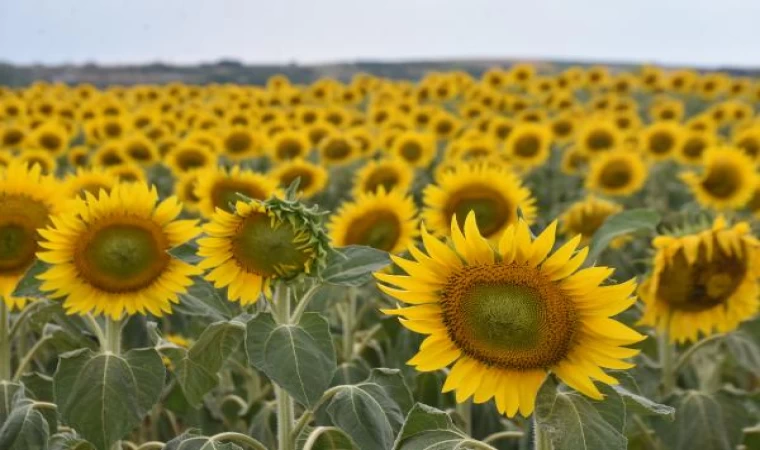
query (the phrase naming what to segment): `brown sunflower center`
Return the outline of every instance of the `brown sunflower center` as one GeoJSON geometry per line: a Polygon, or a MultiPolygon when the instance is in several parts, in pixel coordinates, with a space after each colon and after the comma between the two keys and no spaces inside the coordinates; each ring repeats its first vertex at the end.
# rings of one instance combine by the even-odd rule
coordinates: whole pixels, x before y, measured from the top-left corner
{"type": "Polygon", "coordinates": [[[94,181],[82,185],[76,193],[77,196],[83,199],[87,198],[86,197],[86,193],[89,193],[97,197],[99,196],[101,190],[106,192],[106,193],[110,192],[111,185],[94,181]]]}
{"type": "Polygon", "coordinates": [[[595,130],[588,135],[586,142],[587,148],[593,152],[608,150],[613,146],[614,142],[614,138],[611,133],[605,130],[595,130]]]}
{"type": "Polygon", "coordinates": [[[689,263],[682,249],[676,253],[660,274],[657,287],[658,298],[674,309],[696,312],[706,310],[725,303],[737,289],[747,276],[747,267],[745,262],[739,257],[725,253],[715,239],[712,244],[712,256],[708,258],[707,248],[704,242],[700,242],[697,259],[693,264],[689,263]]]}
{"type": "Polygon", "coordinates": [[[159,226],[148,220],[129,217],[115,217],[101,224],[97,224],[87,231],[78,244],[74,256],[74,263],[81,277],[96,288],[111,293],[121,293],[138,291],[152,284],[164,271],[171,260],[167,252],[168,246],[167,239],[159,226]]]}
{"type": "Polygon", "coordinates": [[[62,146],[62,142],[61,138],[57,135],[52,133],[46,133],[41,135],[38,142],[40,146],[44,149],[49,151],[54,152],[58,151],[62,146]]]}
{"type": "Polygon", "coordinates": [[[746,138],[742,139],[736,144],[749,156],[755,158],[760,155],[760,140],[750,137],[746,138]]]}
{"type": "Polygon", "coordinates": [[[327,144],[324,149],[324,155],[326,159],[331,160],[337,161],[341,161],[347,158],[351,153],[351,147],[347,141],[343,139],[331,139],[327,144]]]}
{"type": "Polygon", "coordinates": [[[17,145],[23,141],[24,137],[24,133],[20,130],[11,128],[5,131],[3,135],[3,142],[2,140],[3,146],[7,147],[17,145]]]}
{"type": "Polygon", "coordinates": [[[0,217],[0,274],[8,274],[15,275],[23,273],[33,262],[37,246],[38,235],[36,230],[45,226],[48,221],[48,208],[42,203],[25,196],[17,195],[1,195],[0,200],[0,210],[4,213],[0,217]]]}
{"type": "Polygon", "coordinates": [[[312,248],[294,242],[299,240],[296,231],[289,222],[278,222],[273,226],[272,221],[268,215],[263,213],[253,213],[241,222],[232,241],[232,253],[238,264],[248,272],[257,274],[263,277],[286,276],[291,273],[297,273],[302,271],[312,258],[312,248]]]}
{"type": "Polygon", "coordinates": [[[702,155],[706,147],[706,142],[701,138],[697,137],[693,137],[686,140],[683,147],[683,155],[690,159],[694,160],[699,159],[702,155]]]}
{"type": "Polygon", "coordinates": [[[401,235],[401,224],[396,214],[391,211],[383,210],[370,211],[359,217],[353,220],[347,228],[347,232],[345,238],[345,245],[363,245],[389,252],[395,248],[401,235]]]}
{"type": "Polygon", "coordinates": [[[107,167],[110,166],[118,165],[123,163],[123,159],[116,149],[102,153],[99,158],[102,165],[107,167]]]}
{"type": "Polygon", "coordinates": [[[153,154],[148,147],[144,143],[136,142],[129,145],[126,151],[129,156],[133,159],[140,162],[147,162],[153,160],[153,154]]]}
{"type": "Polygon", "coordinates": [[[300,142],[294,139],[284,139],[279,142],[276,151],[279,160],[288,160],[296,158],[300,156],[304,151],[304,149],[300,142]]]}
{"type": "Polygon", "coordinates": [[[227,151],[232,154],[238,154],[247,152],[251,147],[253,143],[250,135],[246,133],[242,132],[236,132],[229,135],[226,139],[224,144],[227,151]]]}
{"type": "Polygon", "coordinates": [[[450,276],[441,293],[441,303],[443,320],[450,338],[466,355],[488,365],[505,369],[526,370],[550,367],[564,358],[572,347],[573,339],[578,327],[578,317],[573,305],[559,286],[545,277],[535,268],[516,263],[498,264],[467,266],[450,276]]]}
{"type": "Polygon", "coordinates": [[[704,189],[712,196],[720,198],[730,198],[740,187],[743,181],[736,176],[740,172],[737,168],[730,164],[716,164],[709,168],[706,175],[701,184],[704,189]]]}
{"type": "Polygon", "coordinates": [[[600,184],[608,188],[615,189],[622,188],[628,185],[632,181],[633,177],[630,166],[626,161],[620,160],[613,160],[606,164],[602,169],[600,175],[600,184]]]}
{"type": "Polygon", "coordinates": [[[419,142],[412,140],[403,142],[400,148],[400,156],[409,162],[415,162],[421,158],[423,152],[422,147],[419,142]]]}
{"type": "Polygon", "coordinates": [[[672,149],[675,143],[675,140],[671,134],[666,132],[656,132],[650,137],[649,142],[649,147],[651,152],[658,155],[663,155],[669,153],[672,149]]]}
{"type": "Polygon", "coordinates": [[[487,238],[491,237],[506,225],[511,222],[516,212],[515,207],[500,193],[485,185],[469,185],[452,194],[444,209],[446,221],[455,216],[460,224],[463,224],[468,214],[474,212],[480,232],[487,238]]]}
{"type": "Polygon", "coordinates": [[[447,120],[441,120],[436,123],[435,127],[436,131],[439,135],[446,135],[452,131],[453,127],[453,123],[447,120]]]}
{"type": "Polygon", "coordinates": [[[552,128],[555,135],[559,137],[565,137],[569,135],[572,131],[573,127],[571,122],[567,120],[559,120],[553,124],[552,128]]]}
{"type": "Polygon", "coordinates": [[[183,171],[187,171],[205,166],[208,162],[206,154],[200,151],[193,149],[189,149],[180,153],[177,158],[177,164],[183,171]]]}
{"type": "Polygon", "coordinates": [[[381,185],[387,193],[392,190],[399,182],[399,175],[396,171],[389,169],[379,169],[372,172],[364,183],[365,192],[376,192],[381,185]]]}
{"type": "Polygon", "coordinates": [[[240,194],[252,199],[263,200],[267,198],[267,193],[260,186],[242,181],[236,180],[228,180],[221,180],[214,184],[211,190],[211,197],[214,207],[228,212],[232,212],[236,203],[241,200],[240,194]]]}
{"type": "Polygon", "coordinates": [[[515,141],[514,148],[514,154],[519,157],[524,158],[530,158],[534,157],[539,153],[541,145],[540,139],[536,136],[531,134],[521,136],[515,141]]]}
{"type": "Polygon", "coordinates": [[[281,176],[280,181],[280,185],[285,187],[289,186],[297,179],[299,179],[299,190],[307,190],[313,185],[314,181],[314,175],[309,170],[297,168],[284,172],[281,176]]]}

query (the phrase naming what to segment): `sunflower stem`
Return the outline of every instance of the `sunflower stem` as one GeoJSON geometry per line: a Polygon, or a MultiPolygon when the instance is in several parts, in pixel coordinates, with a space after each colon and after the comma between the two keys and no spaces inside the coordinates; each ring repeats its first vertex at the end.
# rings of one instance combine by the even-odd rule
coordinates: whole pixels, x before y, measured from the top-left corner
{"type": "MultiPolygon", "coordinates": [[[[293,400],[286,390],[275,384],[275,390],[277,413],[277,424],[278,450],[294,450],[295,446],[295,440],[292,434],[294,423],[294,405],[293,400]]],[[[275,287],[274,297],[272,303],[275,320],[280,324],[289,324],[291,317],[291,307],[288,287],[283,283],[278,283],[275,287]]]]}
{"type": "Polygon", "coordinates": [[[534,415],[533,421],[534,439],[535,450],[552,450],[553,446],[549,437],[547,433],[538,423],[534,415]]]}
{"type": "Polygon", "coordinates": [[[10,381],[11,377],[11,367],[10,336],[9,332],[10,324],[9,309],[1,295],[0,298],[0,380],[5,380],[10,381]]]}
{"type": "Polygon", "coordinates": [[[461,403],[457,403],[455,408],[456,412],[459,416],[464,424],[464,428],[463,430],[467,435],[471,435],[472,431],[472,403],[470,399],[468,399],[461,403]]]}
{"type": "Polygon", "coordinates": [[[356,315],[357,305],[357,287],[349,287],[348,292],[347,306],[343,315],[343,354],[345,362],[350,362],[353,357],[354,348],[353,335],[355,325],[354,320],[356,315]]]}
{"type": "Polygon", "coordinates": [[[660,362],[662,373],[662,390],[663,396],[667,396],[674,390],[676,383],[676,376],[674,364],[675,350],[673,346],[669,341],[669,334],[666,332],[662,332],[658,337],[658,349],[660,362]]]}
{"type": "Polygon", "coordinates": [[[101,343],[102,352],[109,352],[118,355],[121,353],[121,336],[122,322],[120,318],[115,320],[109,317],[106,320],[105,326],[104,339],[101,343]]]}

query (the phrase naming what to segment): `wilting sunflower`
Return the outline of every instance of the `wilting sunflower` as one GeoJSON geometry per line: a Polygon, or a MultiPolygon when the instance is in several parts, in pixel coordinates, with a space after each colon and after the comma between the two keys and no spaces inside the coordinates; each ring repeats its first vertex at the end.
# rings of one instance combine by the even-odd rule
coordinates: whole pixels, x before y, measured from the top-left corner
{"type": "Polygon", "coordinates": [[[701,164],[704,153],[706,149],[715,146],[717,142],[716,136],[711,133],[707,133],[699,131],[687,129],[684,133],[684,137],[676,154],[678,160],[685,164],[701,164]]]}
{"type": "Polygon", "coordinates": [[[688,185],[698,202],[703,206],[719,210],[726,209],[738,209],[744,206],[751,198],[757,179],[753,160],[741,150],[733,147],[712,147],[704,152],[703,171],[701,175],[694,172],[688,172],[681,174],[681,179],[688,185]]]}
{"type": "Polygon", "coordinates": [[[683,130],[677,122],[671,121],[661,121],[652,124],[639,133],[639,142],[644,153],[650,158],[655,161],[661,161],[671,158],[680,146],[683,138],[683,130]]]}
{"type": "Polygon", "coordinates": [[[97,168],[85,169],[79,168],[75,173],[67,175],[62,184],[62,192],[66,199],[78,199],[85,200],[87,192],[97,197],[101,191],[108,193],[117,185],[119,181],[117,177],[102,168],[97,168]]]}
{"type": "Polygon", "coordinates": [[[312,146],[307,135],[300,131],[294,130],[289,130],[277,134],[272,139],[269,147],[270,153],[270,157],[276,162],[281,162],[294,159],[305,158],[308,154],[312,146]]]}
{"type": "Polygon", "coordinates": [[[552,132],[547,126],[529,122],[517,124],[511,132],[504,145],[505,152],[510,160],[516,165],[525,168],[532,168],[542,165],[548,158],[550,154],[552,139],[552,132]]]}
{"type": "Polygon", "coordinates": [[[279,186],[284,189],[288,187],[297,179],[299,179],[298,191],[300,196],[305,198],[309,198],[320,192],[326,187],[328,180],[328,171],[323,167],[303,159],[297,159],[284,162],[275,167],[270,173],[270,176],[278,181],[279,186]]]}
{"type": "Polygon", "coordinates": [[[23,306],[20,299],[12,300],[11,295],[17,283],[34,261],[40,238],[37,230],[48,225],[51,215],[60,212],[63,205],[59,187],[54,178],[43,175],[39,166],[29,167],[17,161],[12,161],[8,166],[0,169],[0,240],[0,297],[4,298],[6,305],[10,308],[23,306]]]}
{"type": "Polygon", "coordinates": [[[637,153],[623,150],[606,152],[591,162],[590,170],[586,178],[586,188],[591,191],[613,196],[627,196],[638,192],[643,186],[647,178],[647,165],[637,153]]]}
{"type": "Polygon", "coordinates": [[[609,151],[619,146],[622,142],[623,138],[622,134],[614,122],[610,120],[593,119],[589,121],[580,128],[576,137],[576,145],[579,150],[590,156],[594,156],[604,152],[609,151]]]}
{"type": "Polygon", "coordinates": [[[339,247],[351,245],[364,245],[392,253],[399,253],[409,246],[417,235],[417,209],[412,199],[405,192],[398,190],[387,192],[381,187],[374,192],[360,193],[352,202],[344,203],[333,217],[328,225],[329,235],[334,246],[339,247]]]}
{"type": "MultiPolygon", "coordinates": [[[[562,233],[568,236],[572,236],[581,235],[581,240],[580,245],[587,245],[593,236],[603,224],[608,217],[622,211],[623,207],[615,203],[592,196],[590,196],[585,199],[572,204],[563,214],[560,219],[562,233]]],[[[614,240],[611,244],[611,248],[618,248],[627,240],[625,236],[614,240]]]]}
{"type": "Polygon", "coordinates": [[[280,200],[272,198],[265,202],[252,201],[248,202],[238,201],[232,212],[217,210],[204,228],[206,236],[198,240],[199,247],[198,255],[204,259],[197,266],[209,271],[205,277],[219,288],[228,287],[227,296],[231,301],[239,301],[243,306],[256,302],[262,292],[268,294],[270,283],[278,279],[288,280],[305,273],[315,273],[324,263],[328,247],[327,238],[313,213],[294,202],[280,200]]]}
{"type": "Polygon", "coordinates": [[[211,168],[215,167],[217,162],[217,155],[209,149],[201,144],[185,142],[179,144],[168,152],[164,159],[165,164],[170,168],[175,175],[183,174],[195,170],[211,168]]]}
{"type": "Polygon", "coordinates": [[[390,149],[390,154],[396,158],[404,161],[413,167],[419,167],[423,168],[428,166],[436,156],[436,143],[435,136],[431,134],[412,131],[405,131],[396,136],[390,149]]]}
{"type": "Polygon", "coordinates": [[[741,222],[730,228],[720,216],[709,230],[679,237],[673,236],[661,236],[654,239],[653,245],[656,250],[653,272],[641,285],[639,293],[646,307],[641,320],[642,324],[654,326],[667,333],[670,340],[679,343],[698,340],[699,334],[709,335],[715,332],[729,332],[736,328],[740,322],[754,316],[758,310],[760,266],[760,242],[752,236],[749,224],[741,222]]]}
{"type": "Polygon", "coordinates": [[[195,220],[175,220],[182,208],[175,196],[160,202],[156,190],[140,183],[118,185],[109,193],[102,192],[98,197],[88,194],[86,201],[80,201],[75,210],[52,218],[53,225],[39,231],[44,239],[39,245],[44,249],[38,253],[38,258],[52,266],[37,277],[42,281],[41,290],[51,292],[54,298],[65,297],[63,306],[69,314],[103,314],[117,321],[124,314],[149,313],[158,316],[171,312],[171,304],[179,301],[178,295],[184,292],[193,283],[191,277],[201,273],[200,269],[169,256],[168,250],[194,238],[200,231],[195,220]]]}
{"type": "Polygon", "coordinates": [[[57,162],[53,155],[50,154],[47,150],[37,149],[29,149],[21,152],[17,159],[22,163],[31,166],[38,166],[41,168],[42,174],[48,175],[49,174],[55,174],[57,166],[57,162]]]}
{"type": "Polygon", "coordinates": [[[234,161],[238,161],[253,158],[261,155],[264,147],[264,138],[261,134],[244,127],[233,127],[226,131],[222,138],[222,151],[227,157],[234,161]]]}
{"type": "Polygon", "coordinates": [[[474,164],[459,163],[450,171],[442,172],[436,184],[431,184],[426,187],[423,193],[425,208],[422,219],[436,234],[445,235],[450,231],[451,217],[456,216],[461,221],[472,211],[477,217],[481,234],[493,240],[507,227],[517,222],[520,215],[529,223],[533,223],[537,214],[536,200],[528,189],[522,185],[521,180],[507,168],[479,163],[474,164]]]}
{"type": "Polygon", "coordinates": [[[221,167],[206,170],[199,174],[195,194],[200,200],[198,205],[201,213],[207,217],[211,217],[218,208],[231,213],[235,204],[240,198],[240,194],[252,199],[265,200],[277,190],[277,181],[269,176],[235,166],[229,170],[221,167]]]}
{"type": "Polygon", "coordinates": [[[327,165],[341,166],[346,165],[352,162],[360,156],[359,145],[353,138],[342,132],[339,131],[330,133],[321,140],[318,148],[321,162],[327,165]]]}
{"type": "Polygon", "coordinates": [[[46,151],[53,156],[58,156],[65,152],[68,148],[70,139],[68,130],[61,123],[50,121],[39,126],[27,135],[25,141],[25,145],[30,148],[41,149],[46,151]]]}
{"type": "Polygon", "coordinates": [[[414,179],[414,172],[411,167],[401,160],[395,159],[381,159],[383,160],[370,161],[357,172],[354,184],[354,189],[353,193],[355,197],[362,193],[375,192],[381,187],[387,191],[398,190],[404,192],[408,191],[414,179]]]}
{"type": "Polygon", "coordinates": [[[463,402],[472,396],[477,404],[494,398],[499,412],[511,417],[518,413],[527,417],[533,412],[537,393],[548,372],[553,373],[569,386],[598,401],[603,398],[594,381],[616,385],[617,380],[604,372],[603,368],[622,369],[630,368],[634,365],[624,360],[640,351],[625,347],[645,339],[642,335],[610,317],[624,311],[634,303],[635,281],[600,286],[614,271],[606,267],[580,268],[589,252],[586,248],[575,252],[581,237],[575,237],[550,255],[555,239],[556,221],[533,240],[527,223],[519,221],[498,235],[498,246],[493,246],[479,233],[474,214],[469,214],[462,233],[455,217],[451,224],[452,244],[448,245],[421,230],[426,253],[411,245],[409,249],[414,261],[393,256],[393,261],[409,275],[375,274],[384,284],[377,284],[387,294],[412,306],[383,311],[401,317],[400,322],[410,330],[427,335],[418,352],[408,363],[420,371],[435,371],[453,364],[443,387],[444,392],[455,391],[457,402],[463,402]]]}

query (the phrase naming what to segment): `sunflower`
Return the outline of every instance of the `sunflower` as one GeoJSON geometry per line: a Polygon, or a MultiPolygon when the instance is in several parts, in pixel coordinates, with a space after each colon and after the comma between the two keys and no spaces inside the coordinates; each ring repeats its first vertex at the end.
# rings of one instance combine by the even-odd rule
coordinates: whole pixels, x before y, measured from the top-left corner
{"type": "Polygon", "coordinates": [[[551,152],[552,136],[551,129],[544,125],[528,122],[516,124],[511,132],[504,145],[505,151],[508,157],[514,164],[523,168],[533,168],[542,165],[548,158],[551,152]]]}
{"type": "Polygon", "coordinates": [[[594,119],[589,121],[581,127],[576,138],[576,145],[580,151],[584,152],[589,156],[597,155],[603,152],[609,151],[619,146],[622,142],[623,136],[614,122],[607,120],[594,119]]]}
{"type": "Polygon", "coordinates": [[[102,116],[96,124],[99,136],[103,139],[108,140],[116,140],[125,136],[129,133],[131,124],[124,118],[119,116],[102,116]]]}
{"type": "Polygon", "coordinates": [[[140,182],[144,183],[148,182],[144,169],[140,166],[136,164],[125,164],[108,168],[107,172],[116,178],[119,182],[128,183],[140,182]]]}
{"type": "Polygon", "coordinates": [[[450,171],[442,172],[437,179],[437,184],[428,185],[423,192],[424,206],[423,219],[426,225],[439,235],[448,233],[452,216],[456,216],[462,221],[472,210],[478,219],[481,233],[489,239],[495,238],[510,225],[516,223],[520,214],[529,223],[533,223],[537,213],[536,200],[518,177],[506,168],[480,163],[459,163],[450,171]]]}
{"type": "Polygon", "coordinates": [[[66,297],[63,305],[68,314],[104,314],[115,320],[120,319],[125,312],[129,315],[150,313],[157,317],[171,312],[171,304],[179,301],[178,297],[193,283],[191,277],[200,274],[200,269],[169,256],[168,250],[194,238],[200,231],[195,220],[175,220],[182,210],[175,196],[159,203],[156,190],[140,183],[118,185],[109,193],[102,192],[98,197],[88,194],[86,201],[80,201],[75,210],[52,218],[53,225],[39,231],[44,239],[39,245],[44,249],[38,253],[38,258],[52,266],[37,277],[42,281],[41,290],[51,292],[54,298],[66,297]]]}
{"type": "Polygon", "coordinates": [[[62,181],[62,194],[68,199],[78,199],[85,200],[88,193],[97,197],[101,191],[108,193],[118,184],[118,178],[104,169],[100,168],[84,169],[79,167],[74,174],[70,174],[62,181]]]}
{"type": "Polygon", "coordinates": [[[94,166],[111,167],[120,165],[126,163],[128,159],[124,153],[121,145],[118,142],[112,141],[101,145],[91,156],[91,164],[94,166]]]}
{"type": "Polygon", "coordinates": [[[339,166],[345,165],[350,163],[360,156],[359,147],[358,143],[353,138],[339,131],[330,133],[321,140],[318,148],[320,155],[320,159],[323,164],[339,166]]]}
{"type": "Polygon", "coordinates": [[[21,152],[17,159],[24,164],[31,166],[38,166],[41,168],[42,174],[48,175],[49,174],[55,174],[57,166],[57,161],[47,150],[37,149],[31,149],[21,152]]]}
{"type": "Polygon", "coordinates": [[[238,126],[228,129],[222,137],[222,151],[228,158],[234,161],[239,161],[256,157],[261,156],[264,146],[264,137],[258,133],[243,127],[238,126]]]}
{"type": "Polygon", "coordinates": [[[312,146],[307,135],[300,131],[294,130],[288,130],[274,136],[271,141],[270,147],[270,157],[276,162],[281,162],[289,160],[304,158],[307,156],[312,146]]]}
{"type": "Polygon", "coordinates": [[[0,170],[4,169],[5,168],[10,165],[11,162],[15,159],[11,153],[7,152],[0,152],[0,170]]]}
{"type": "Polygon", "coordinates": [[[752,196],[757,179],[753,160],[740,149],[733,147],[713,147],[704,151],[703,162],[704,172],[700,175],[694,172],[681,173],[681,178],[689,187],[697,200],[703,206],[716,209],[738,209],[744,206],[752,196]]]}
{"type": "Polygon", "coordinates": [[[296,179],[299,179],[298,192],[304,198],[309,198],[320,192],[326,187],[328,180],[328,171],[323,167],[303,159],[285,161],[277,166],[271,171],[270,176],[278,181],[279,186],[284,189],[289,187],[296,179]]]}
{"type": "Polygon", "coordinates": [[[602,154],[592,162],[585,182],[586,188],[590,191],[613,196],[629,196],[639,191],[643,186],[647,178],[647,166],[640,156],[634,152],[619,150],[602,154]]]}
{"type": "Polygon", "coordinates": [[[550,126],[554,140],[558,143],[563,144],[570,142],[574,139],[578,127],[577,120],[573,114],[564,113],[554,118],[551,122],[550,126]]]}
{"type": "Polygon", "coordinates": [[[362,193],[367,193],[376,192],[381,186],[385,191],[398,190],[404,193],[408,191],[414,179],[414,170],[402,161],[397,159],[384,159],[376,161],[370,161],[357,172],[355,179],[353,192],[355,197],[362,193]]]}
{"type": "Polygon", "coordinates": [[[29,167],[17,161],[11,161],[7,167],[0,169],[0,243],[0,294],[9,308],[22,307],[23,299],[14,299],[10,296],[18,282],[34,261],[40,237],[37,230],[44,227],[50,223],[50,216],[61,211],[63,202],[58,184],[54,178],[43,175],[39,166],[29,167]]]}
{"type": "Polygon", "coordinates": [[[563,152],[561,164],[561,171],[567,175],[580,175],[582,172],[589,163],[589,159],[587,155],[576,147],[574,146],[568,148],[563,152]]]}
{"type": "Polygon", "coordinates": [[[217,210],[204,227],[206,236],[198,240],[199,247],[198,255],[204,259],[197,265],[208,272],[205,277],[218,288],[228,287],[227,298],[245,305],[256,302],[262,292],[268,295],[270,283],[279,279],[289,280],[305,273],[314,273],[323,263],[327,250],[327,239],[320,227],[306,210],[293,208],[291,203],[271,199],[265,202],[250,202],[238,201],[232,211],[217,210]]]}
{"type": "Polygon", "coordinates": [[[606,267],[580,268],[587,256],[587,248],[575,252],[581,237],[575,237],[550,255],[555,239],[556,221],[533,240],[527,224],[522,219],[499,234],[498,245],[492,245],[480,233],[472,212],[467,217],[462,233],[454,217],[451,224],[452,244],[447,245],[422,230],[425,253],[411,245],[409,251],[415,260],[391,257],[408,275],[376,274],[379,288],[387,294],[411,306],[382,311],[387,314],[400,316],[402,325],[413,331],[427,335],[418,352],[408,363],[420,371],[435,371],[453,364],[443,387],[444,392],[455,391],[457,403],[474,396],[474,403],[482,403],[494,398],[498,411],[511,417],[518,412],[527,417],[533,412],[537,393],[548,372],[553,373],[569,386],[594,399],[601,400],[603,396],[594,383],[617,384],[617,380],[604,372],[603,368],[624,369],[634,366],[623,359],[635,356],[640,350],[625,347],[643,340],[644,336],[610,317],[626,310],[634,303],[635,280],[600,286],[614,271],[606,267]]]}
{"type": "Polygon", "coordinates": [[[120,141],[124,155],[132,162],[145,166],[149,166],[159,162],[161,158],[159,150],[151,140],[141,133],[133,133],[120,141]]]}
{"type": "Polygon", "coordinates": [[[0,150],[7,149],[16,149],[23,145],[29,131],[23,122],[19,121],[12,122],[0,123],[0,150]]]}
{"type": "Polygon", "coordinates": [[[195,194],[200,200],[198,205],[201,213],[207,217],[211,217],[218,208],[231,213],[241,194],[251,199],[264,200],[277,191],[277,181],[269,176],[235,166],[228,170],[221,167],[208,169],[199,174],[195,194]]]}
{"type": "Polygon", "coordinates": [[[25,144],[27,147],[44,150],[55,156],[63,154],[68,148],[70,138],[66,127],[57,122],[49,121],[34,129],[25,139],[25,144]]]}
{"type": "Polygon", "coordinates": [[[449,113],[444,111],[440,111],[435,114],[430,122],[429,130],[431,130],[438,138],[443,140],[451,138],[458,132],[461,127],[461,123],[456,117],[449,113]]]}
{"type": "Polygon", "coordinates": [[[676,156],[678,160],[685,164],[701,164],[704,152],[706,149],[717,145],[717,140],[714,134],[686,129],[676,156]]]}
{"type": "Polygon", "coordinates": [[[195,170],[183,174],[176,178],[173,191],[183,206],[186,211],[193,213],[198,212],[199,208],[200,199],[196,194],[196,190],[200,175],[206,172],[205,170],[195,170]]]}
{"type": "Polygon", "coordinates": [[[659,101],[655,101],[650,110],[650,115],[653,121],[681,121],[685,114],[685,106],[681,101],[670,99],[664,99],[659,101]]]}
{"type": "Polygon", "coordinates": [[[751,126],[738,132],[737,132],[733,139],[733,145],[743,150],[752,160],[756,162],[760,161],[760,126],[751,126]]]}
{"type": "Polygon", "coordinates": [[[674,154],[681,145],[683,137],[683,129],[677,122],[671,121],[654,122],[639,133],[639,141],[645,154],[654,161],[660,161],[668,159],[674,154]]]}
{"type": "Polygon", "coordinates": [[[216,166],[217,160],[217,155],[209,149],[201,144],[195,143],[184,142],[179,144],[168,152],[164,158],[164,162],[172,171],[176,175],[183,174],[193,170],[212,168],[216,166]]]}
{"type": "Polygon", "coordinates": [[[646,306],[641,320],[642,324],[656,327],[667,334],[671,341],[680,343],[697,341],[699,334],[709,335],[715,332],[729,332],[736,328],[740,322],[756,315],[758,308],[760,265],[760,243],[751,234],[749,225],[744,221],[729,227],[723,217],[718,217],[711,229],[679,237],[673,236],[659,236],[652,241],[656,252],[652,274],[640,285],[639,294],[646,306]]]}
{"type": "Polygon", "coordinates": [[[408,163],[410,166],[423,168],[428,166],[436,156],[436,146],[435,137],[431,134],[412,131],[401,132],[394,140],[389,154],[408,163]]]}
{"type": "MultiPolygon", "coordinates": [[[[592,196],[588,196],[587,198],[572,204],[563,214],[560,219],[562,233],[568,236],[572,236],[581,235],[581,240],[580,245],[587,245],[593,236],[603,224],[607,218],[622,211],[623,207],[615,203],[592,196]]],[[[615,239],[612,243],[611,248],[618,248],[626,241],[625,237],[615,239]]]]}
{"type": "Polygon", "coordinates": [[[412,243],[417,234],[417,209],[411,197],[407,196],[403,191],[397,190],[386,192],[382,186],[377,191],[360,193],[353,202],[344,203],[332,217],[328,227],[329,235],[333,245],[337,247],[352,245],[361,245],[368,246],[391,253],[399,253],[412,243]]]}

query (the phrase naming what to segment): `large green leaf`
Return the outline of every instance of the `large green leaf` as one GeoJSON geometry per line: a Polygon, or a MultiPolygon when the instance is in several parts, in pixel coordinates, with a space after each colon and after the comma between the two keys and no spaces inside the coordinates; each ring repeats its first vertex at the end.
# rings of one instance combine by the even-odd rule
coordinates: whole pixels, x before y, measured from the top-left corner
{"type": "Polygon", "coordinates": [[[0,386],[0,450],[46,450],[48,446],[49,426],[44,416],[34,408],[34,402],[25,397],[23,387],[17,384],[3,382],[0,386]]]}
{"type": "Polygon", "coordinates": [[[539,391],[536,402],[535,416],[537,423],[548,435],[553,445],[554,450],[626,450],[627,440],[623,433],[625,425],[625,404],[621,396],[615,395],[608,395],[604,402],[595,402],[576,392],[559,389],[556,383],[550,376],[539,391]]]}
{"type": "Polygon", "coordinates": [[[389,256],[386,252],[369,247],[363,246],[346,246],[334,250],[328,257],[327,264],[322,273],[322,277],[324,281],[330,284],[348,286],[360,286],[370,281],[373,273],[387,266],[391,263],[389,256]]]}
{"type": "Polygon", "coordinates": [[[196,430],[190,430],[166,443],[163,450],[242,450],[242,448],[235,443],[218,441],[202,435],[196,430]]]}
{"type": "Polygon", "coordinates": [[[613,374],[621,383],[614,386],[607,386],[603,387],[604,391],[611,389],[624,400],[626,407],[626,411],[645,416],[659,416],[673,422],[675,415],[675,408],[655,402],[643,396],[635,379],[629,374],[625,372],[614,372],[613,374]]]}
{"type": "Polygon", "coordinates": [[[457,447],[469,437],[455,427],[449,415],[444,412],[429,406],[417,403],[411,410],[407,416],[403,426],[394,444],[393,449],[398,450],[407,450],[430,449],[449,450],[457,447]]]}
{"type": "MultiPolygon", "coordinates": [[[[375,384],[371,394],[365,385],[346,385],[340,387],[326,406],[325,411],[329,417],[331,424],[341,429],[363,450],[386,450],[393,445],[395,434],[393,424],[385,408],[389,405],[394,404],[381,387],[375,384]]],[[[400,411],[396,405],[396,416],[400,418],[400,411]]]]}
{"type": "Polygon", "coordinates": [[[414,404],[414,400],[411,392],[399,370],[397,369],[375,368],[371,372],[366,382],[376,384],[382,388],[390,398],[392,398],[400,408],[404,415],[410,411],[414,404]]]}
{"type": "Polygon", "coordinates": [[[350,437],[339,429],[332,427],[320,427],[316,428],[308,427],[300,434],[296,444],[298,450],[304,449],[306,444],[310,444],[308,450],[360,450],[353,442],[350,437]]]}
{"type": "Polygon", "coordinates": [[[179,313],[191,316],[198,316],[207,317],[215,321],[229,320],[236,316],[239,312],[239,308],[233,303],[227,301],[211,283],[200,277],[196,277],[192,286],[188,288],[188,292],[180,295],[180,303],[175,306],[175,310],[179,313]]]}
{"type": "Polygon", "coordinates": [[[91,442],[98,448],[107,449],[115,442],[123,438],[137,425],[158,400],[164,383],[165,371],[160,355],[153,349],[132,350],[121,356],[110,353],[95,353],[86,349],[62,355],[54,379],[54,394],[63,422],[75,429],[86,439],[91,442]]]}
{"type": "Polygon", "coordinates": [[[329,330],[328,322],[317,313],[305,313],[298,324],[276,324],[270,314],[261,314],[248,322],[246,345],[250,363],[288,392],[299,402],[305,405],[314,406],[328,387],[336,367],[336,360],[332,337],[329,330]]]}
{"type": "Polygon", "coordinates": [[[630,209],[608,217],[591,239],[589,254],[587,260],[592,262],[596,260],[604,249],[616,238],[629,234],[644,231],[653,231],[660,221],[660,216],[656,211],[649,209],[630,209]]]}
{"type": "Polygon", "coordinates": [[[183,358],[173,361],[175,365],[174,373],[189,403],[194,406],[199,406],[202,402],[203,396],[218,384],[218,374],[227,358],[237,349],[245,337],[245,324],[234,320],[227,322],[216,322],[206,328],[195,343],[185,354],[183,358]]]}
{"type": "Polygon", "coordinates": [[[69,433],[60,433],[51,437],[49,443],[49,450],[97,450],[91,443],[81,438],[75,434],[69,433]]]}

